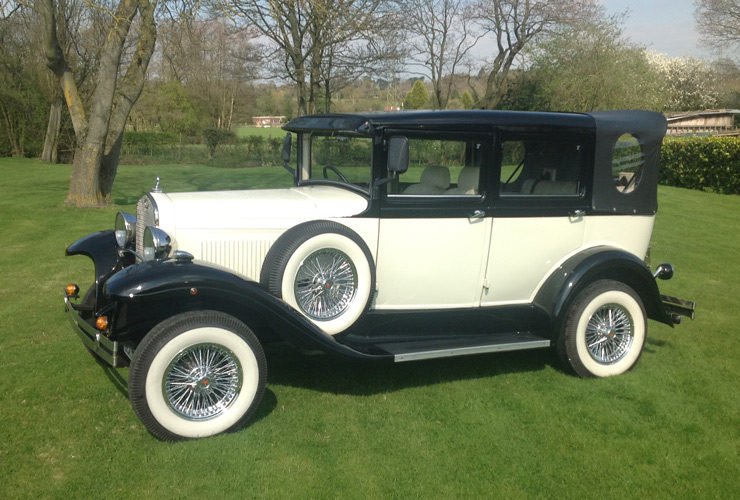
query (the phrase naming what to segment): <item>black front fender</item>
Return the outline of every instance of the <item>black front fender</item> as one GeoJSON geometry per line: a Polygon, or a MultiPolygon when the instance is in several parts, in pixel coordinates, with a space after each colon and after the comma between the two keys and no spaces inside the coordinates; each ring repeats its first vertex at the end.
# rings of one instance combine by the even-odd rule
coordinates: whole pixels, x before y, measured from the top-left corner
{"type": "Polygon", "coordinates": [[[120,259],[114,230],[110,230],[93,233],[83,237],[70,245],[66,250],[66,256],[80,255],[84,255],[93,260],[95,267],[95,273],[96,283],[101,282],[104,278],[118,269],[120,259]]]}
{"type": "Polygon", "coordinates": [[[622,282],[631,287],[640,297],[646,309],[647,316],[651,319],[673,326],[673,322],[664,307],[656,281],[645,264],[633,254],[617,249],[605,247],[594,247],[572,257],[550,276],[538,293],[534,301],[535,307],[548,313],[554,326],[561,320],[569,305],[578,293],[591,283],[601,279],[610,279],[622,282]]]}
{"type": "Polygon", "coordinates": [[[254,330],[260,336],[261,327],[265,326],[282,338],[329,352],[360,358],[375,358],[356,351],[338,343],[284,302],[269,294],[255,282],[204,262],[173,258],[166,260],[146,261],[123,269],[108,280],[103,289],[104,296],[117,304],[111,338],[135,346],[150,329],[160,322],[174,315],[189,311],[206,310],[216,310],[232,315],[254,330]]]}

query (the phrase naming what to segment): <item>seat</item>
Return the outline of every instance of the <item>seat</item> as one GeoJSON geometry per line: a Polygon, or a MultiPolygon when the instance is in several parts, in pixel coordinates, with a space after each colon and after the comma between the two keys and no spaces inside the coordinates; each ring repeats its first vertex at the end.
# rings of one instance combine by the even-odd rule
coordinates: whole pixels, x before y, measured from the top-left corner
{"type": "Polygon", "coordinates": [[[473,167],[469,166],[463,168],[460,172],[457,182],[457,187],[453,188],[447,189],[444,194],[457,195],[474,195],[478,194],[479,172],[480,171],[479,167],[473,167]]]}
{"type": "Polygon", "coordinates": [[[411,195],[432,195],[443,194],[450,184],[450,173],[448,167],[433,165],[427,165],[421,175],[420,183],[409,186],[405,189],[404,194],[411,195]]]}

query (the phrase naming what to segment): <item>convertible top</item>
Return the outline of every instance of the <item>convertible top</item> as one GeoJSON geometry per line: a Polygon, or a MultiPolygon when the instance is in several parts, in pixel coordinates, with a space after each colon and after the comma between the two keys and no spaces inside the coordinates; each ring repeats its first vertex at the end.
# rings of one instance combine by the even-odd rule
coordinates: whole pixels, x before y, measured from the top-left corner
{"type": "Polygon", "coordinates": [[[530,112],[487,110],[444,110],[440,111],[411,111],[322,114],[298,116],[282,127],[286,130],[293,132],[303,132],[312,131],[354,133],[360,135],[372,135],[377,128],[414,128],[422,130],[453,126],[479,130],[486,127],[503,128],[523,126],[540,127],[563,127],[597,131],[601,135],[610,135],[621,130],[633,130],[647,141],[655,139],[662,140],[666,126],[666,120],[662,114],[648,111],[635,110],[621,111],[604,111],[585,113],[530,112]]]}
{"type": "Polygon", "coordinates": [[[581,113],[526,112],[489,110],[444,110],[440,111],[415,111],[304,115],[293,119],[283,127],[287,131],[299,133],[308,132],[334,133],[370,137],[378,135],[383,129],[419,131],[464,131],[479,132],[535,130],[546,133],[573,133],[593,136],[594,140],[594,175],[592,207],[595,211],[605,213],[642,214],[654,214],[657,210],[657,190],[660,149],[667,126],[665,117],[661,113],[639,110],[605,111],[581,113]],[[623,134],[630,134],[639,140],[644,158],[643,168],[639,182],[632,190],[624,192],[614,189],[613,157],[617,141],[623,134]]]}

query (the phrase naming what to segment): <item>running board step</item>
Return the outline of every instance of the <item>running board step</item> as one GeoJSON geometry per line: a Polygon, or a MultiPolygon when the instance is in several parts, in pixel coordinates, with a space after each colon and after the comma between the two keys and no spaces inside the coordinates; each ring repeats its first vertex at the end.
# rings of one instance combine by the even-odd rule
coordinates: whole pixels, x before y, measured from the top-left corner
{"type": "Polygon", "coordinates": [[[394,356],[394,362],[402,362],[476,354],[511,351],[550,347],[551,340],[536,335],[528,334],[513,334],[511,335],[499,335],[481,338],[477,337],[472,339],[468,337],[441,340],[433,344],[428,341],[412,341],[381,344],[376,345],[394,356]]]}

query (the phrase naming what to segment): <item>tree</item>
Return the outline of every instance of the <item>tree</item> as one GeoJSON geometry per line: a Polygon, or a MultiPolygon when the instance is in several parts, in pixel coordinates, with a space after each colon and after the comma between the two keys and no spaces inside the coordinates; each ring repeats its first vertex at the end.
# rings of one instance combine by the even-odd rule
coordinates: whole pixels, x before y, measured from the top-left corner
{"type": "Polygon", "coordinates": [[[651,64],[660,72],[664,83],[663,91],[667,97],[665,111],[685,111],[709,109],[716,107],[719,95],[715,87],[716,78],[713,70],[705,61],[694,58],[669,58],[665,54],[651,53],[650,58],[651,64]]]}
{"type": "Polygon", "coordinates": [[[465,90],[461,96],[461,102],[464,109],[472,109],[474,105],[474,100],[470,91],[469,90],[465,90]]]}
{"type": "Polygon", "coordinates": [[[538,45],[531,53],[532,66],[529,82],[536,81],[538,95],[531,98],[529,102],[546,103],[548,110],[558,111],[581,112],[596,110],[621,109],[663,109],[665,97],[662,91],[662,76],[651,64],[643,48],[624,39],[622,31],[622,15],[598,18],[577,28],[567,27],[560,30],[557,35],[538,45]]]}
{"type": "Polygon", "coordinates": [[[698,30],[703,37],[703,41],[708,45],[721,48],[727,45],[736,45],[740,43],[740,0],[695,0],[695,18],[698,30]]]}
{"type": "Polygon", "coordinates": [[[336,68],[337,57],[347,57],[364,49],[370,54],[374,54],[370,33],[384,30],[384,24],[393,24],[393,17],[387,8],[386,0],[286,0],[278,2],[273,0],[223,0],[224,7],[235,12],[260,31],[272,43],[273,51],[267,59],[274,59],[280,66],[279,75],[288,78],[295,83],[298,102],[298,115],[316,112],[322,85],[326,88],[336,68]]]}
{"type": "MultiPolygon", "coordinates": [[[[6,17],[0,17],[0,154],[9,154],[15,157],[22,157],[30,154],[37,155],[40,149],[40,141],[37,131],[45,126],[46,107],[42,89],[40,85],[41,75],[37,56],[27,48],[33,45],[33,38],[27,27],[27,20],[22,15],[22,11],[19,7],[6,17]]],[[[0,7],[0,14],[4,13],[0,7]]]]}
{"type": "Polygon", "coordinates": [[[404,109],[421,109],[426,107],[429,102],[429,94],[427,88],[421,80],[416,80],[412,88],[404,99],[403,104],[404,109]]]}
{"type": "Polygon", "coordinates": [[[147,68],[154,48],[156,36],[155,13],[158,0],[118,0],[118,4],[110,10],[100,4],[97,13],[106,13],[106,24],[98,27],[106,33],[105,41],[100,49],[94,80],[94,90],[88,103],[84,102],[76,82],[73,69],[60,43],[59,33],[66,31],[64,16],[60,16],[56,0],[35,0],[34,7],[40,18],[43,29],[43,50],[49,67],[58,79],[71,117],[77,141],[75,151],[73,170],[66,201],[81,206],[101,207],[110,202],[110,194],[116,174],[125,124],[133,105],[141,93],[147,68]],[[129,54],[124,51],[127,43],[136,45],[129,54]],[[134,22],[138,15],[138,23],[134,22]]]}
{"type": "Polygon", "coordinates": [[[485,109],[495,109],[499,104],[506,93],[508,75],[515,61],[525,48],[537,40],[555,33],[556,28],[564,26],[577,26],[601,13],[602,9],[595,0],[480,0],[477,7],[478,17],[483,27],[493,36],[497,52],[487,72],[486,88],[481,104],[485,109]]]}
{"type": "Polygon", "coordinates": [[[234,22],[223,16],[212,16],[206,19],[197,18],[183,21],[160,22],[158,60],[155,59],[157,79],[170,85],[180,85],[197,114],[199,122],[205,126],[230,130],[236,118],[245,119],[254,109],[251,84],[258,72],[258,49],[252,44],[258,33],[251,27],[237,26],[234,22]]]}
{"type": "Polygon", "coordinates": [[[432,87],[433,105],[440,109],[446,108],[451,94],[454,76],[459,65],[481,37],[470,29],[474,24],[470,0],[407,0],[406,27],[410,34],[412,51],[411,60],[423,68],[422,73],[429,77],[432,87]]]}

